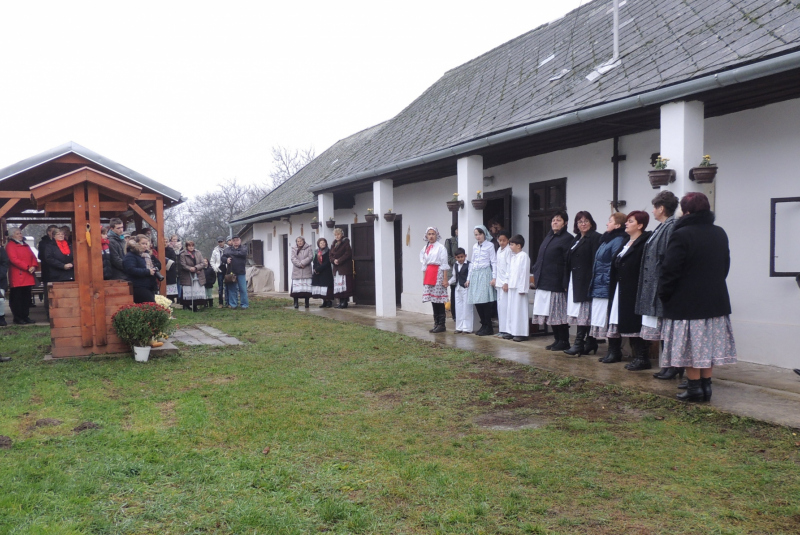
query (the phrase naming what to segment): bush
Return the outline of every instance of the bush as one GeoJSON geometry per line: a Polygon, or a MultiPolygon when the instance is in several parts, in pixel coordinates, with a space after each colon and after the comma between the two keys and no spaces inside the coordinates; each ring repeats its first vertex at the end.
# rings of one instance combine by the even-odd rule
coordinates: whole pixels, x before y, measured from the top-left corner
{"type": "Polygon", "coordinates": [[[154,303],[142,303],[123,306],[112,317],[112,324],[117,334],[121,340],[129,345],[142,347],[148,345],[151,339],[160,335],[166,335],[172,332],[169,312],[163,307],[154,303]]]}

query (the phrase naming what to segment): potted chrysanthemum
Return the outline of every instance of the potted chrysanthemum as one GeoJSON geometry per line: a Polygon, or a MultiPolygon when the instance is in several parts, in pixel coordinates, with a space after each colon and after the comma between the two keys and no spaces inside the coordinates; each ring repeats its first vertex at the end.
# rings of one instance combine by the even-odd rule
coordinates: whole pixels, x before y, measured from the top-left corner
{"type": "Polygon", "coordinates": [[[144,362],[148,360],[151,347],[149,342],[156,337],[169,335],[173,330],[170,320],[170,311],[162,305],[153,302],[127,305],[120,308],[112,317],[112,326],[120,339],[133,348],[135,360],[139,362],[144,362]]]}
{"type": "Polygon", "coordinates": [[[698,167],[694,167],[690,170],[689,177],[690,179],[698,183],[709,183],[713,182],[718,170],[717,164],[711,163],[710,159],[710,155],[704,155],[703,159],[698,167]]]}
{"type": "Polygon", "coordinates": [[[654,169],[648,172],[650,182],[653,189],[657,189],[662,186],[666,186],[675,181],[675,170],[667,168],[668,158],[664,158],[659,154],[653,165],[654,169]]]}

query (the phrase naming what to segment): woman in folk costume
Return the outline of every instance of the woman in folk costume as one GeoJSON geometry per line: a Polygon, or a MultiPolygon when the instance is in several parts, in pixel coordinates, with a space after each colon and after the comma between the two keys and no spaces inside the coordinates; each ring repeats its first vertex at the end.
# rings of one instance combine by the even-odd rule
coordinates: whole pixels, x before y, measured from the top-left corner
{"type": "Polygon", "coordinates": [[[496,290],[491,285],[491,280],[496,279],[497,261],[496,251],[492,243],[492,237],[487,228],[481,224],[474,228],[474,235],[477,241],[473,248],[471,264],[466,285],[469,291],[469,303],[475,305],[481,321],[481,327],[476,334],[480,336],[493,335],[493,328],[491,315],[492,303],[496,302],[496,290]]]}
{"type": "Polygon", "coordinates": [[[588,211],[579,211],[575,217],[574,229],[575,239],[566,256],[566,265],[565,274],[568,278],[567,311],[569,324],[577,325],[576,337],[572,347],[563,352],[570,356],[579,357],[592,351],[596,354],[598,347],[596,339],[590,335],[591,315],[591,300],[589,292],[595,256],[602,236],[596,231],[597,225],[588,211]]]}
{"type": "Polygon", "coordinates": [[[554,342],[545,348],[554,351],[560,351],[570,348],[569,337],[569,328],[567,314],[567,289],[568,281],[565,283],[565,257],[567,252],[572,244],[572,235],[565,229],[570,216],[564,211],[558,210],[551,218],[551,230],[545,237],[539,249],[537,259],[533,269],[534,283],[536,290],[533,311],[534,315],[533,320],[542,326],[546,323],[551,326],[554,334],[554,342]]]}
{"type": "Polygon", "coordinates": [[[313,273],[311,279],[313,297],[322,299],[323,301],[319,308],[333,308],[333,275],[329,256],[330,252],[326,238],[319,238],[317,241],[317,250],[313,260],[312,269],[313,273]]]}
{"type": "Polygon", "coordinates": [[[528,339],[530,324],[529,316],[528,293],[530,285],[530,258],[523,250],[526,240],[520,235],[516,235],[511,238],[508,246],[512,252],[511,256],[508,281],[503,287],[504,293],[507,289],[507,319],[508,335],[504,338],[510,338],[515,342],[520,342],[528,339]]]}
{"type": "MultiPolygon", "coordinates": [[[[591,301],[591,324],[589,336],[595,338],[606,338],[608,326],[608,313],[611,264],[615,253],[623,244],[627,235],[622,227],[626,219],[625,213],[617,212],[609,217],[606,228],[606,232],[601,236],[600,244],[595,255],[589,291],[589,297],[591,301]]],[[[607,355],[599,358],[601,362],[609,358],[616,358],[616,354],[620,353],[621,339],[610,339],[607,355]]]]}
{"type": "Polygon", "coordinates": [[[347,308],[349,298],[353,293],[353,270],[352,251],[349,240],[344,234],[341,228],[334,229],[334,242],[329,253],[334,279],[334,297],[338,298],[340,302],[336,308],[342,309],[347,308]]]}
{"type": "Polygon", "coordinates": [[[508,283],[510,264],[512,253],[509,243],[510,235],[508,231],[502,230],[497,233],[496,239],[500,248],[496,249],[497,263],[496,278],[491,281],[491,285],[496,289],[497,297],[498,334],[494,336],[510,339],[508,327],[508,292],[503,290],[504,286],[508,283]]]}
{"type": "Polygon", "coordinates": [[[297,237],[296,241],[296,245],[291,248],[292,276],[292,283],[290,296],[294,299],[293,308],[299,308],[299,299],[303,297],[305,308],[309,308],[309,299],[312,295],[312,269],[311,264],[313,260],[313,252],[310,245],[308,245],[303,237],[297,237]]]}
{"type": "Polygon", "coordinates": [[[466,260],[466,253],[464,249],[459,247],[454,253],[453,273],[449,282],[451,286],[455,287],[454,297],[451,303],[456,310],[456,328],[455,333],[472,333],[473,329],[473,314],[470,306],[468,303],[468,291],[465,286],[469,272],[470,262],[466,260]]]}
{"type": "Polygon", "coordinates": [[[428,332],[435,333],[445,332],[446,311],[445,304],[448,300],[448,291],[445,273],[448,268],[448,256],[445,247],[439,243],[440,237],[438,230],[434,227],[427,227],[425,235],[426,244],[422,249],[420,253],[423,275],[423,302],[431,302],[433,307],[434,327],[428,332]]]}

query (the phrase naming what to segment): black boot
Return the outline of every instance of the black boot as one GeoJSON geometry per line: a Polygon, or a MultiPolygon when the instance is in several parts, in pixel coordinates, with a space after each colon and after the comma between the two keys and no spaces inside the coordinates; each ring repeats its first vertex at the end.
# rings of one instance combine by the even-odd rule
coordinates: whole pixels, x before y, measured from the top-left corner
{"type": "Polygon", "coordinates": [[[564,351],[566,355],[579,357],[586,352],[585,347],[585,339],[590,327],[578,326],[576,335],[574,343],[571,348],[564,351]]]}
{"type": "Polygon", "coordinates": [[[709,376],[709,378],[701,378],[701,386],[703,393],[703,401],[710,401],[712,396],[712,380],[709,376]]]}
{"type": "Polygon", "coordinates": [[[569,337],[569,325],[559,325],[554,327],[554,332],[558,333],[558,339],[557,343],[552,346],[551,351],[562,351],[570,348],[569,337]]]}
{"type": "Polygon", "coordinates": [[[686,380],[684,380],[680,383],[677,386],[678,389],[686,389],[688,385],[688,379],[686,380]]]}
{"type": "Polygon", "coordinates": [[[599,361],[605,363],[612,363],[621,362],[622,358],[621,347],[622,338],[608,338],[608,354],[599,361]]]}
{"type": "Polygon", "coordinates": [[[309,306],[309,299],[307,296],[305,299],[305,308],[309,308],[310,304],[309,306]]]}
{"type": "Polygon", "coordinates": [[[700,402],[705,401],[705,396],[701,381],[700,379],[694,380],[689,379],[687,382],[688,384],[686,391],[677,395],[676,399],[687,402],[700,402]]]}
{"type": "Polygon", "coordinates": [[[440,311],[435,315],[436,323],[435,328],[429,332],[435,333],[439,333],[446,332],[446,328],[445,324],[446,320],[446,311],[440,311]]]}
{"type": "MultiPolygon", "coordinates": [[[[596,354],[599,348],[598,343],[596,338],[587,335],[586,340],[584,343],[584,354],[588,354],[592,352],[596,354]]],[[[588,333],[591,327],[586,327],[588,333]]]]}
{"type": "Polygon", "coordinates": [[[293,306],[296,310],[299,307],[298,298],[295,297],[293,300],[293,306]]]}
{"type": "Polygon", "coordinates": [[[649,354],[649,343],[641,338],[637,337],[630,338],[632,348],[635,354],[635,360],[626,368],[630,371],[639,371],[653,368],[652,367],[649,354]]]}
{"type": "Polygon", "coordinates": [[[673,379],[678,375],[682,380],[684,373],[684,367],[668,367],[666,368],[662,368],[661,372],[654,374],[655,378],[663,380],[669,380],[673,379]]]}

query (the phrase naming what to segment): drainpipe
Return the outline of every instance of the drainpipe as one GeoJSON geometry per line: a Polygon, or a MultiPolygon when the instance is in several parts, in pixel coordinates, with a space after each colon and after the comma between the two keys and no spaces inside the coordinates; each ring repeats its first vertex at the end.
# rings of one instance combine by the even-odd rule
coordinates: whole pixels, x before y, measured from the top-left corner
{"type": "Polygon", "coordinates": [[[612,159],[613,167],[612,198],[612,206],[615,212],[619,211],[619,207],[627,205],[625,200],[619,200],[619,161],[626,161],[626,155],[619,155],[619,137],[615,136],[613,139],[613,155],[612,159]]]}

